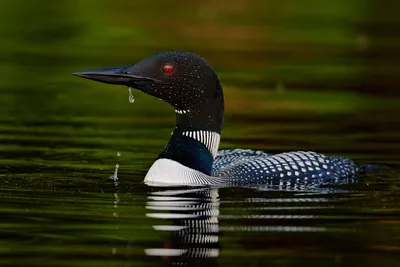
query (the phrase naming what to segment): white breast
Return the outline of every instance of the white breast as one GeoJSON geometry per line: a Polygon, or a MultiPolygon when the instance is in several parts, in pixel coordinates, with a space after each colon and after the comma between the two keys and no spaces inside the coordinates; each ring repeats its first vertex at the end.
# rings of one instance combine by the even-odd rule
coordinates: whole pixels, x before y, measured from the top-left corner
{"type": "Polygon", "coordinates": [[[175,161],[168,159],[159,159],[155,161],[149,170],[144,180],[145,183],[149,185],[160,186],[172,186],[177,185],[198,186],[214,184],[218,183],[218,178],[209,176],[203,173],[189,168],[175,161]]]}

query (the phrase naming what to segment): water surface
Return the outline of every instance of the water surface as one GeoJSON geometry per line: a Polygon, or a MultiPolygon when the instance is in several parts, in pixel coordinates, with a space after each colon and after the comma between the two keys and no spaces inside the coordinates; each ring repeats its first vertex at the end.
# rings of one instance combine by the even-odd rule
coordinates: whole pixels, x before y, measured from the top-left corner
{"type": "MultiPolygon", "coordinates": [[[[319,114],[286,111],[283,115],[272,111],[264,116],[248,114],[248,110],[231,112],[228,108],[221,148],[249,147],[275,152],[298,149],[311,149],[322,152],[349,156],[361,163],[377,163],[389,165],[392,169],[378,174],[361,177],[358,183],[336,187],[336,191],[325,189],[312,192],[289,192],[269,190],[262,187],[212,189],[213,199],[206,193],[165,193],[168,189],[148,188],[142,181],[149,166],[168,140],[174,117],[173,111],[159,101],[154,101],[139,93],[134,104],[130,104],[124,88],[109,87],[117,99],[107,100],[110,106],[115,105],[126,109],[120,116],[90,110],[90,98],[76,101],[79,109],[88,108],[81,116],[66,116],[63,112],[26,119],[22,122],[4,119],[1,125],[1,237],[1,265],[6,266],[157,266],[179,262],[229,266],[256,266],[273,264],[277,266],[343,266],[397,266],[400,246],[399,207],[399,176],[395,169],[399,167],[398,118],[388,115],[395,107],[375,110],[373,104],[387,99],[364,100],[372,105],[361,112],[357,111],[340,114],[319,114]],[[118,182],[107,180],[119,163],[118,182]],[[205,231],[210,243],[192,242],[205,231]],[[191,226],[183,231],[161,226],[191,226]],[[211,231],[202,222],[214,219],[211,231]],[[140,102],[153,102],[147,108],[140,102]],[[173,198],[158,198],[153,196],[165,196],[173,198]]],[[[270,93],[266,90],[265,96],[272,96],[278,101],[287,101],[291,94],[270,93]]],[[[256,104],[258,99],[248,99],[256,104]]]]}

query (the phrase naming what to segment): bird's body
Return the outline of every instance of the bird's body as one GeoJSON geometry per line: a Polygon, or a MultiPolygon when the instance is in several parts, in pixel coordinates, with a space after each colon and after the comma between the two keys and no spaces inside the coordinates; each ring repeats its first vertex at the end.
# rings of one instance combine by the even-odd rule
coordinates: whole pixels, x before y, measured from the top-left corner
{"type": "Polygon", "coordinates": [[[147,184],[166,185],[218,185],[222,186],[264,184],[275,186],[289,186],[293,188],[314,185],[350,183],[360,170],[351,160],[343,157],[327,156],[313,152],[290,152],[272,155],[259,151],[245,150],[239,149],[218,151],[223,124],[224,108],[224,99],[221,85],[218,77],[210,65],[203,59],[195,54],[184,52],[167,52],[154,55],[134,65],[124,67],[82,72],[75,74],[85,78],[107,83],[124,85],[135,88],[155,97],[160,98],[174,107],[176,114],[176,125],[169,142],[149,170],[144,180],[147,184]]]}
{"type": "Polygon", "coordinates": [[[245,184],[265,184],[273,186],[298,187],[331,184],[342,184],[352,182],[359,169],[351,160],[344,157],[332,156],[327,156],[313,152],[307,152],[303,151],[280,153],[281,154],[270,155],[261,151],[256,151],[236,149],[237,150],[224,150],[218,153],[213,165],[212,174],[218,177],[228,176],[234,179],[233,183],[238,185],[245,184]]]}

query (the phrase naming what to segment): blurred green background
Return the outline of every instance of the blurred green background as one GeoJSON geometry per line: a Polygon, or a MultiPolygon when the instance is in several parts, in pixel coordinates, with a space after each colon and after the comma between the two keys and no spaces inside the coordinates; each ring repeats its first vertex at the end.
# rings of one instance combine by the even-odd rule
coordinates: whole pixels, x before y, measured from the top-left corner
{"type": "Polygon", "coordinates": [[[155,52],[167,50],[183,50],[192,51],[205,57],[215,67],[224,83],[249,87],[325,89],[397,94],[400,79],[398,75],[398,57],[399,37],[397,29],[400,20],[397,15],[400,6],[397,1],[360,0],[348,1],[325,1],[309,0],[300,2],[296,1],[178,1],[174,0],[150,2],[146,1],[44,1],[27,2],[6,0],[1,2],[2,18],[1,29],[1,63],[2,87],[17,86],[38,90],[49,90],[48,100],[58,95],[54,87],[77,87],[81,82],[65,75],[71,71],[87,67],[133,63],[155,52]]]}
{"type": "Polygon", "coordinates": [[[397,139],[397,116],[399,103],[399,37],[397,27],[400,22],[398,1],[320,1],[314,0],[300,1],[185,1],[169,0],[156,2],[110,0],[90,1],[6,1],[0,3],[1,16],[0,35],[0,124],[3,158],[0,164],[7,167],[21,164],[35,167],[39,164],[79,167],[83,157],[83,165],[91,169],[99,169],[99,164],[111,164],[116,150],[142,153],[127,155],[127,163],[134,156],[151,161],[167,141],[174,122],[174,113],[166,104],[135,91],[138,100],[130,106],[126,88],[85,81],[74,77],[69,73],[87,69],[132,64],[156,52],[168,50],[185,50],[200,54],[214,66],[222,81],[226,97],[226,119],[221,148],[243,146],[275,151],[301,149],[348,152],[371,148],[376,150],[393,149],[392,141],[397,139]],[[367,138],[368,145],[354,138],[367,138]],[[381,143],[383,139],[389,140],[387,145],[381,143]],[[97,150],[81,150],[89,147],[97,150]]]}
{"type": "MultiPolygon", "coordinates": [[[[185,50],[200,54],[214,66],[222,81],[226,97],[226,117],[221,146],[227,148],[242,146],[278,152],[297,149],[358,154],[357,158],[363,159],[372,153],[395,155],[399,149],[392,144],[398,140],[399,82],[399,37],[397,29],[400,23],[398,1],[359,0],[349,1],[259,1],[123,1],[119,0],[81,1],[9,1],[1,1],[0,48],[0,136],[2,155],[1,166],[27,174],[37,166],[98,169],[103,165],[114,165],[116,150],[126,151],[125,164],[143,172],[166,143],[175,118],[171,108],[164,103],[135,91],[137,101],[133,105],[129,104],[126,88],[96,83],[73,77],[70,73],[81,70],[132,64],[156,52],[168,50],[185,50]],[[30,166],[25,172],[20,166],[30,166]],[[133,164],[132,158],[140,158],[133,164]]],[[[390,157],[389,161],[396,162],[397,158],[390,157]]]]}

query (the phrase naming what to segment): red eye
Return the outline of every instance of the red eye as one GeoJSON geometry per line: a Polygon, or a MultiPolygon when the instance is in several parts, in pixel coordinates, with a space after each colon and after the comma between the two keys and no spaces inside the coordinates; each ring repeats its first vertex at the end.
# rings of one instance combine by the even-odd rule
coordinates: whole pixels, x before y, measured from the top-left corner
{"type": "Polygon", "coordinates": [[[169,74],[170,74],[174,71],[174,67],[170,64],[166,64],[163,68],[164,73],[169,74]]]}

